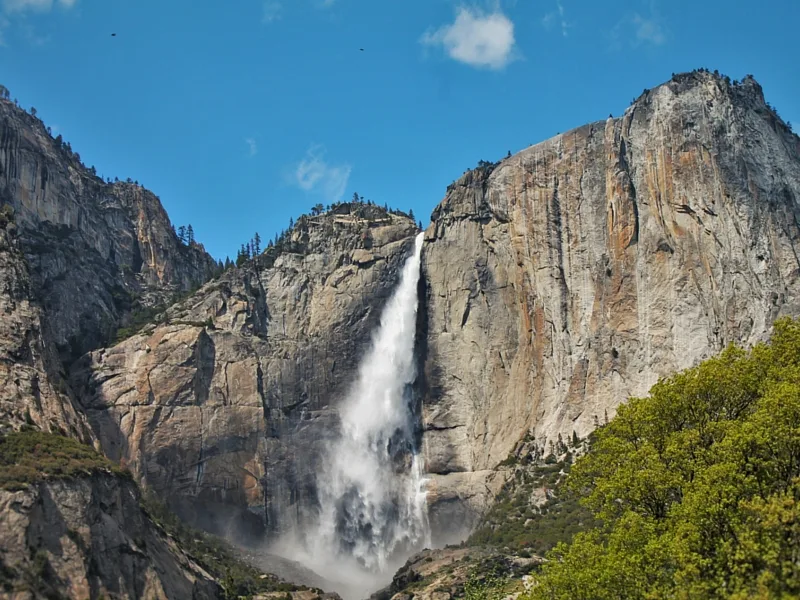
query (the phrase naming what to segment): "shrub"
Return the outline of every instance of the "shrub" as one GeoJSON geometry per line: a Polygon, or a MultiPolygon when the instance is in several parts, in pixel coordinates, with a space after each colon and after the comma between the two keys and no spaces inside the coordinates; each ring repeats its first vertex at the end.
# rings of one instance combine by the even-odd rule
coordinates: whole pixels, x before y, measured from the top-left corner
{"type": "Polygon", "coordinates": [[[68,437],[34,430],[27,429],[0,436],[0,488],[13,490],[24,489],[32,483],[45,479],[69,479],[98,472],[111,472],[124,476],[123,471],[91,447],[68,437]]]}

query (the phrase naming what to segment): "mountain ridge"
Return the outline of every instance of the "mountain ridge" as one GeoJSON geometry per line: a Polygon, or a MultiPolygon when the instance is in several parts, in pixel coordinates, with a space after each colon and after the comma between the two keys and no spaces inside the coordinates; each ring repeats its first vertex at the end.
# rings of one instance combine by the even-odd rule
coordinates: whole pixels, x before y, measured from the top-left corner
{"type": "MultiPolygon", "coordinates": [[[[496,163],[482,163],[449,185],[425,232],[417,325],[419,440],[426,473],[431,523],[436,545],[464,540],[493,502],[510,475],[502,464],[523,442],[528,455],[544,458],[558,438],[584,438],[628,397],[644,393],[660,377],[696,363],[732,341],[748,345],[767,336],[776,317],[800,314],[800,140],[766,103],[760,85],[750,76],[738,84],[702,70],[678,76],[640,95],[620,117],[587,124],[534,145],[496,163]]],[[[7,307],[0,323],[0,368],[7,385],[0,395],[0,426],[68,433],[101,449],[110,459],[129,468],[136,482],[162,496],[183,519],[244,544],[258,544],[302,529],[314,516],[319,458],[338,426],[337,402],[344,397],[418,230],[413,220],[369,204],[347,202],[327,213],[300,217],[276,246],[212,279],[216,265],[200,245],[181,245],[158,198],[135,184],[105,184],[59,148],[38,120],[3,101],[0,105],[0,199],[8,207],[0,236],[0,303],[7,307]],[[136,308],[157,308],[156,319],[115,343],[114,332],[130,323],[136,308]]]]}

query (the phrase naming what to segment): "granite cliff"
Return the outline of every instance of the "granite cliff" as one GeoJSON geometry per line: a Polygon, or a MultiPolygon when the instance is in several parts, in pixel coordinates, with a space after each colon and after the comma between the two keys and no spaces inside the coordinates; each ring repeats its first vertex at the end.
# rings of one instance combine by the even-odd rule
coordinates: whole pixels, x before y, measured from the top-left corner
{"type": "Polygon", "coordinates": [[[683,74],[641,95],[621,116],[586,125],[531,147],[499,163],[470,172],[454,183],[434,212],[423,255],[425,291],[423,422],[426,466],[432,477],[430,500],[434,527],[446,542],[463,538],[502,484],[503,474],[494,470],[529,433],[543,456],[552,452],[552,444],[575,433],[583,438],[630,396],[643,395],[658,378],[694,364],[732,342],[748,345],[764,337],[776,317],[800,312],[800,227],[800,140],[766,103],[760,86],[751,76],[736,84],[706,71],[683,74]]]}
{"type": "Polygon", "coordinates": [[[5,592],[17,592],[13,597],[46,598],[171,598],[214,599],[224,597],[223,589],[191,556],[182,551],[177,542],[157,526],[139,504],[138,490],[130,481],[107,474],[97,474],[90,477],[39,483],[22,490],[0,490],[0,517],[4,523],[0,545],[1,582],[5,592]]]}
{"type": "Polygon", "coordinates": [[[105,184],[86,168],[63,142],[52,138],[39,120],[0,98],[0,378],[0,596],[19,598],[224,598],[238,590],[279,591],[281,596],[320,597],[322,592],[297,588],[248,567],[216,542],[205,543],[202,533],[177,536],[151,517],[132,478],[90,448],[101,446],[67,377],[70,363],[84,352],[108,343],[137,310],[166,304],[208,280],[217,265],[199,244],[180,244],[157,197],[134,183],[105,184]],[[211,573],[201,563],[216,565],[211,573]],[[206,551],[199,562],[198,548],[206,551]]]}
{"type": "Polygon", "coordinates": [[[5,206],[0,209],[0,432],[6,429],[18,429],[24,426],[34,426],[44,431],[64,433],[88,443],[93,440],[93,436],[65,381],[54,345],[44,329],[41,309],[34,295],[26,261],[18,239],[18,230],[9,207],[5,206]]]}
{"type": "MultiPolygon", "coordinates": [[[[777,316],[800,313],[800,226],[800,141],[764,100],[761,88],[750,76],[738,84],[704,71],[677,76],[639,97],[620,117],[589,124],[469,172],[451,185],[425,233],[417,333],[419,424],[434,542],[443,543],[464,539],[502,487],[508,472],[499,466],[510,455],[547,456],[561,438],[584,437],[629,397],[644,394],[659,377],[690,366],[732,342],[748,344],[765,337],[777,316]]],[[[39,121],[0,101],[0,199],[15,212],[0,234],[1,375],[6,383],[0,401],[4,424],[15,429],[27,424],[94,442],[110,459],[130,469],[136,481],[160,495],[185,520],[241,541],[256,541],[300,527],[317,504],[315,479],[326,443],[338,430],[337,402],[344,397],[418,230],[412,219],[370,205],[346,203],[324,214],[301,217],[278,246],[209,282],[214,263],[199,245],[181,245],[156,197],[133,183],[104,184],[48,135],[39,121]],[[119,344],[108,341],[136,308],[163,306],[153,322],[119,344]],[[173,296],[203,284],[196,292],[173,304],[173,296]]]]}
{"type": "Polygon", "coordinates": [[[80,162],[80,157],[58,137],[54,139],[41,121],[8,101],[0,99],[0,202],[13,208],[22,248],[29,264],[32,286],[44,311],[45,325],[63,361],[68,362],[87,351],[109,343],[119,326],[125,324],[133,310],[168,303],[174,294],[190,291],[209,279],[217,265],[199,244],[184,245],[178,239],[163,207],[155,195],[133,182],[106,183],[80,162]]]}
{"type": "MultiPolygon", "coordinates": [[[[585,436],[629,396],[643,394],[659,377],[695,363],[731,342],[748,344],[764,336],[776,316],[798,313],[797,202],[800,186],[798,139],[766,104],[760,86],[750,77],[736,84],[704,71],[678,76],[639,97],[620,117],[587,125],[470,172],[451,185],[425,234],[418,342],[424,459],[430,482],[431,523],[438,542],[462,540],[506,481],[498,466],[526,437],[543,457],[560,436],[585,436]]],[[[413,237],[414,223],[376,210],[365,218],[343,207],[340,212],[303,218],[292,233],[293,244],[227,274],[167,311],[162,321],[117,346],[88,353],[71,373],[73,385],[106,452],[115,460],[124,459],[141,481],[165,494],[184,517],[225,531],[231,514],[238,530],[289,531],[315,503],[314,475],[323,443],[336,428],[335,403],[341,398],[413,237]]]]}
{"type": "Polygon", "coordinates": [[[142,483],[166,497],[173,509],[189,521],[243,540],[291,530],[315,504],[320,454],[338,426],[335,405],[344,396],[379,317],[381,307],[394,288],[400,267],[411,249],[417,229],[412,219],[365,204],[344,204],[324,215],[301,218],[283,241],[242,268],[231,270],[168,310],[155,323],[119,345],[87,354],[73,369],[72,384],[107,456],[126,463],[142,483]]]}

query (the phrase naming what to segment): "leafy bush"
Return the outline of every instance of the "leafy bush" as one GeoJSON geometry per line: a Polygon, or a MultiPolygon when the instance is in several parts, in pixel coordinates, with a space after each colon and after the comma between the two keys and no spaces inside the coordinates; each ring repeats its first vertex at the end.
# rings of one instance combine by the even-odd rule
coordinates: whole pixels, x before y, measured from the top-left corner
{"type": "Polygon", "coordinates": [[[586,530],[595,523],[591,513],[579,503],[575,494],[568,493],[563,484],[566,475],[570,470],[571,456],[568,452],[561,461],[516,468],[513,478],[506,484],[492,507],[467,542],[471,545],[498,547],[542,555],[553,548],[560,542],[569,541],[577,532],[586,530]],[[547,500],[539,507],[531,505],[531,497],[535,489],[546,490],[547,500]]]}
{"type": "Polygon", "coordinates": [[[156,306],[152,307],[143,307],[136,311],[132,312],[127,326],[118,329],[115,338],[114,343],[119,343],[131,337],[139,332],[142,328],[151,323],[156,322],[159,316],[163,314],[166,309],[166,306],[156,306]]]}
{"type": "Polygon", "coordinates": [[[29,484],[45,479],[68,479],[101,471],[122,475],[126,473],[92,448],[73,439],[59,435],[27,429],[23,431],[10,433],[0,436],[0,488],[12,490],[25,489],[29,484]]]}
{"type": "Polygon", "coordinates": [[[654,385],[648,398],[632,399],[608,425],[599,429],[591,451],[577,461],[567,482],[602,524],[553,549],[529,599],[760,598],[787,598],[800,596],[800,432],[800,322],[783,319],[776,323],[771,343],[758,345],[748,352],[732,346],[717,357],[654,385]]]}

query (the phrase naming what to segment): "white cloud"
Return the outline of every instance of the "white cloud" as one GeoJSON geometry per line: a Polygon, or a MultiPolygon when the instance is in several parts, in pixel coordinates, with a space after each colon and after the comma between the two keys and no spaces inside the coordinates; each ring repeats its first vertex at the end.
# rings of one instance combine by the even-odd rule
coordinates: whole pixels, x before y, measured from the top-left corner
{"type": "Polygon", "coordinates": [[[571,25],[566,21],[565,11],[562,0],[556,0],[556,9],[550,12],[546,13],[542,19],[542,25],[547,29],[551,29],[554,25],[558,24],[564,37],[568,37],[568,29],[571,25]]]}
{"type": "Polygon", "coordinates": [[[258,151],[257,143],[254,138],[251,137],[244,140],[248,147],[248,153],[251,157],[256,155],[258,151]]]}
{"type": "Polygon", "coordinates": [[[2,5],[5,12],[10,13],[16,13],[28,11],[39,12],[45,12],[50,11],[55,4],[67,9],[72,8],[75,4],[77,0],[43,0],[2,0],[2,5]]]}
{"type": "Polygon", "coordinates": [[[645,18],[637,13],[633,16],[632,21],[635,31],[636,43],[649,43],[655,45],[662,45],[666,40],[666,35],[662,26],[659,20],[655,15],[650,18],[645,18]]]}
{"type": "Polygon", "coordinates": [[[305,156],[297,165],[294,171],[294,178],[296,185],[305,191],[322,195],[327,200],[331,202],[339,201],[344,195],[352,168],[347,164],[331,165],[325,159],[325,149],[320,145],[312,145],[307,151],[305,156]]]}
{"type": "Polygon", "coordinates": [[[266,23],[270,23],[281,18],[283,9],[282,3],[277,0],[266,0],[263,5],[262,10],[262,22],[266,23]]]}
{"type": "Polygon", "coordinates": [[[469,65],[480,68],[502,69],[512,60],[515,43],[513,22],[500,12],[488,14],[462,7],[459,10],[453,23],[425,33],[419,41],[425,46],[442,46],[451,58],[469,65]]]}

